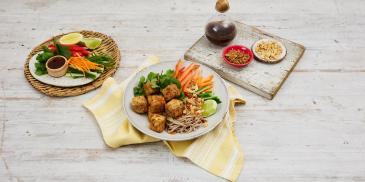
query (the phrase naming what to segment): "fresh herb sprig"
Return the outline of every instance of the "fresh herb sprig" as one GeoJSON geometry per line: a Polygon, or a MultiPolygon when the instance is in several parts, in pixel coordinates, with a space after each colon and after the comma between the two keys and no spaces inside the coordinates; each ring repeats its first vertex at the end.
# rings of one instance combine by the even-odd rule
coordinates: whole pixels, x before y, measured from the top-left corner
{"type": "MultiPolygon", "coordinates": [[[[150,72],[147,76],[147,78],[143,76],[140,79],[137,85],[137,86],[134,87],[134,95],[137,96],[144,95],[143,85],[147,83],[150,83],[152,88],[160,90],[160,89],[164,89],[166,87],[171,84],[176,84],[176,86],[180,89],[181,89],[181,85],[179,81],[172,75],[174,75],[174,71],[170,69],[165,72],[160,73],[150,72]]],[[[185,96],[183,95],[179,96],[182,98],[185,96]]]]}
{"type": "Polygon", "coordinates": [[[214,95],[213,92],[209,91],[208,92],[202,93],[197,96],[201,98],[205,101],[206,100],[215,100],[219,105],[221,102],[221,101],[219,97],[214,95]]]}
{"type": "Polygon", "coordinates": [[[115,62],[113,58],[111,56],[105,55],[99,55],[94,53],[89,56],[85,58],[92,62],[103,65],[105,68],[109,68],[113,66],[114,66],[115,62]]]}
{"type": "Polygon", "coordinates": [[[138,84],[133,89],[135,97],[136,96],[140,96],[144,95],[143,85],[145,84],[146,80],[147,79],[143,76],[141,77],[140,78],[138,84]]]}
{"type": "Polygon", "coordinates": [[[181,88],[181,84],[180,83],[173,75],[174,75],[174,71],[170,69],[166,71],[166,72],[159,75],[159,85],[160,89],[164,89],[166,87],[171,84],[176,84],[176,85],[179,89],[181,88]]]}
{"type": "Polygon", "coordinates": [[[54,56],[54,53],[49,49],[45,46],[41,49],[43,49],[43,52],[37,55],[36,60],[37,60],[35,64],[36,71],[34,72],[38,75],[42,75],[47,74],[46,63],[48,59],[54,56]]]}

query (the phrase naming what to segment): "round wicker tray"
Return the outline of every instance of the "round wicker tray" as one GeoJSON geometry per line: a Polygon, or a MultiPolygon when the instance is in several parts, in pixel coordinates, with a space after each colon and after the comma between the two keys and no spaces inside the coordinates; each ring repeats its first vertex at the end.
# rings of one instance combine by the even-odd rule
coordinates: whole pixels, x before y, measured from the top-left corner
{"type": "MultiPolygon", "coordinates": [[[[90,83],[85,85],[73,87],[58,87],[49,85],[41,82],[35,79],[31,74],[29,68],[29,62],[32,57],[37,54],[41,51],[43,46],[51,44],[52,39],[48,40],[44,42],[32,49],[26,60],[24,67],[24,74],[29,83],[36,89],[45,94],[51,96],[61,97],[74,96],[80,95],[88,92],[97,88],[102,85],[103,81],[107,78],[113,76],[117,69],[119,65],[121,57],[119,49],[117,45],[112,38],[108,36],[98,32],[88,31],[85,30],[78,32],[84,35],[84,37],[93,37],[102,39],[102,45],[93,51],[100,54],[106,54],[111,56],[116,62],[115,66],[108,69],[103,72],[97,79],[90,83]]],[[[55,36],[56,39],[61,37],[63,34],[61,35],[55,36]]]]}

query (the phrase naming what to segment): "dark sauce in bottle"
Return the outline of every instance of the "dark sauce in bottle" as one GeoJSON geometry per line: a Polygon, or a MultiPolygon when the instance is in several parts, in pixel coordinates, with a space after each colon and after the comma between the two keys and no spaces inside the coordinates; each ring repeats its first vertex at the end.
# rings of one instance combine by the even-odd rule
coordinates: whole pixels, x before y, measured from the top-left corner
{"type": "Polygon", "coordinates": [[[208,40],[217,45],[221,45],[222,46],[226,45],[235,38],[236,34],[237,33],[235,24],[233,22],[225,21],[212,21],[207,24],[205,30],[205,34],[208,40]]]}
{"type": "Polygon", "coordinates": [[[50,69],[57,69],[61,67],[65,64],[65,60],[61,57],[55,57],[55,58],[49,61],[47,65],[50,69]]]}

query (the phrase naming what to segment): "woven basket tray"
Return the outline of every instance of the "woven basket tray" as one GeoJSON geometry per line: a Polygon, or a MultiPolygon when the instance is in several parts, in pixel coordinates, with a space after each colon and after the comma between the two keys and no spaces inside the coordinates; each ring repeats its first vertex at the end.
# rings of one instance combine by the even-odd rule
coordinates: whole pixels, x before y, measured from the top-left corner
{"type": "MultiPolygon", "coordinates": [[[[98,38],[102,39],[102,45],[93,51],[91,51],[100,54],[106,54],[111,56],[117,63],[111,68],[106,69],[97,79],[92,82],[88,84],[79,86],[71,87],[59,87],[46,84],[39,81],[34,78],[31,74],[29,68],[29,62],[32,57],[37,54],[41,51],[43,46],[47,46],[51,43],[52,39],[46,41],[42,43],[33,49],[28,56],[25,63],[24,68],[24,72],[25,76],[28,81],[34,88],[47,95],[52,96],[60,97],[75,96],[83,94],[95,89],[102,85],[103,81],[107,78],[113,76],[117,69],[119,65],[121,57],[120,52],[117,45],[112,38],[108,36],[98,32],[88,31],[84,30],[79,32],[86,37],[91,37],[98,38]]],[[[62,34],[55,37],[56,39],[66,34],[62,34]]]]}

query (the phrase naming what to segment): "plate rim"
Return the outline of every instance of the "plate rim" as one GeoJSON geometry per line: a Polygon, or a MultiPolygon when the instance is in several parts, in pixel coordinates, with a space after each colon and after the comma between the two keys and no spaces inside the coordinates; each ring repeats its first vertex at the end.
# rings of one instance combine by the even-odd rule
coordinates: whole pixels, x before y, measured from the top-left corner
{"type": "MultiPolygon", "coordinates": [[[[211,68],[208,66],[203,64],[185,60],[184,63],[195,63],[201,65],[205,67],[219,77],[218,81],[219,80],[223,86],[226,94],[227,102],[226,100],[226,105],[223,109],[225,114],[224,113],[222,117],[219,122],[214,123],[213,127],[212,127],[201,132],[196,133],[193,135],[188,135],[187,137],[183,138],[174,138],[172,139],[167,137],[161,136],[152,135],[147,132],[144,131],[144,128],[140,128],[139,126],[135,125],[133,120],[130,117],[127,110],[127,107],[129,107],[129,103],[126,102],[126,90],[124,91],[123,100],[123,109],[130,124],[131,122],[132,126],[144,134],[148,135],[148,136],[166,141],[185,141],[197,138],[206,134],[213,130],[223,121],[227,114],[229,107],[230,103],[230,99],[228,91],[228,88],[225,82],[221,76],[211,68]]],[[[167,64],[176,63],[176,61],[164,61],[157,63],[144,68],[135,73],[127,85],[128,85],[129,85],[134,78],[141,72],[146,70],[154,66],[157,66],[163,64],[167,64]]],[[[127,87],[124,89],[128,89],[128,86],[127,87]]]]}

